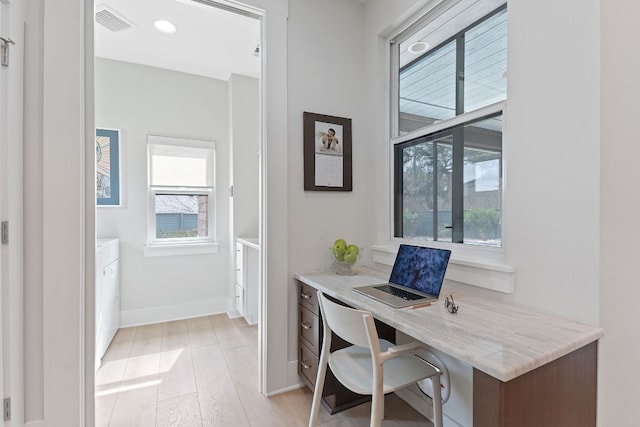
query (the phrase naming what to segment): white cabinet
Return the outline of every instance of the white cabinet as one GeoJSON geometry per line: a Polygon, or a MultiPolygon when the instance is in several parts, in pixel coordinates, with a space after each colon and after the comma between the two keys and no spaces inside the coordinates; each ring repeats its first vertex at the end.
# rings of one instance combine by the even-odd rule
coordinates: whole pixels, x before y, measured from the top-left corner
{"type": "Polygon", "coordinates": [[[250,238],[238,238],[236,242],[235,283],[235,299],[236,309],[240,315],[244,317],[249,324],[256,324],[258,320],[259,271],[259,252],[258,239],[250,238]]]}
{"type": "Polygon", "coordinates": [[[119,263],[119,239],[99,239],[96,251],[96,288],[95,292],[96,300],[96,369],[100,366],[100,362],[120,325],[120,296],[119,263]]]}

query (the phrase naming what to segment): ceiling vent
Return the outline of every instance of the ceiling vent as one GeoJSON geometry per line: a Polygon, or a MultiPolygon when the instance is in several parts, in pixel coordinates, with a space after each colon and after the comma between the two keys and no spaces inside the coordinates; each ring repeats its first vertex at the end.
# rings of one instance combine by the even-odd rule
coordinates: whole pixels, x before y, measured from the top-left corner
{"type": "Polygon", "coordinates": [[[95,16],[96,22],[111,31],[116,32],[122,31],[131,28],[133,25],[133,23],[125,18],[120,14],[111,8],[105,5],[100,5],[96,7],[96,12],[95,16]]]}

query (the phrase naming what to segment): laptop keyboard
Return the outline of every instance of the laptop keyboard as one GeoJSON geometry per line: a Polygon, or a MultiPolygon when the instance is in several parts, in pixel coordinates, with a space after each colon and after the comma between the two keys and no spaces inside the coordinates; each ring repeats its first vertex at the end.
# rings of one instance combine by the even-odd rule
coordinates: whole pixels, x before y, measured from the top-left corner
{"type": "Polygon", "coordinates": [[[411,292],[396,288],[389,285],[381,285],[374,288],[383,291],[399,297],[407,301],[411,301],[424,298],[425,297],[411,292]]]}

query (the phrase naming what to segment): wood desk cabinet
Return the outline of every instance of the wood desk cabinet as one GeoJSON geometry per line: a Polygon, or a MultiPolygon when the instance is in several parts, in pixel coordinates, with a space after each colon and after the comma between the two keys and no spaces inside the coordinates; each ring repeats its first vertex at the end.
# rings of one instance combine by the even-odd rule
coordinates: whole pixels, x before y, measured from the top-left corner
{"type": "MultiPolygon", "coordinates": [[[[314,386],[321,345],[322,325],[316,294],[317,288],[333,300],[373,312],[379,335],[394,342],[395,328],[473,368],[472,389],[472,419],[466,421],[475,427],[596,427],[596,419],[598,339],[603,336],[603,329],[515,306],[497,303],[486,299],[464,296],[455,299],[464,308],[453,318],[440,303],[427,310],[396,310],[355,294],[352,289],[357,286],[380,283],[381,278],[372,271],[363,270],[356,276],[337,276],[331,272],[316,272],[294,275],[299,285],[299,349],[300,373],[310,387],[314,386]]],[[[339,393],[332,374],[328,371],[322,401],[332,413],[348,403],[339,393]]],[[[340,342],[332,340],[332,348],[340,342]]]]}
{"type": "Polygon", "coordinates": [[[512,426],[525,427],[550,426],[575,427],[596,427],[597,370],[597,342],[593,342],[560,358],[507,382],[503,382],[474,368],[473,377],[473,427],[508,427],[512,426]]]}
{"type": "MultiPolygon", "coordinates": [[[[310,389],[314,390],[315,386],[322,343],[323,329],[320,310],[318,303],[317,290],[303,283],[298,282],[298,330],[299,372],[310,389]]],[[[326,375],[322,404],[328,412],[332,414],[352,407],[370,400],[370,396],[365,396],[354,393],[344,387],[334,376],[329,368],[326,375]]],[[[334,334],[332,338],[331,350],[333,351],[351,345],[334,334]]]]}

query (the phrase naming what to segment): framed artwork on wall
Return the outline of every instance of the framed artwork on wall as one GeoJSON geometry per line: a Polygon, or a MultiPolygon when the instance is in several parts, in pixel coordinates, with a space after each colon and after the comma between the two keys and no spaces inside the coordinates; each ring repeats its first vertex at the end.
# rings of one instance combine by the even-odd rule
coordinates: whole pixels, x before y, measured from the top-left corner
{"type": "Polygon", "coordinates": [[[352,136],[351,119],[319,114],[304,112],[303,116],[304,138],[304,191],[352,191],[352,136]]]}
{"type": "Polygon", "coordinates": [[[96,203],[100,206],[121,206],[120,193],[120,134],[119,130],[107,129],[96,129],[96,203]]]}

